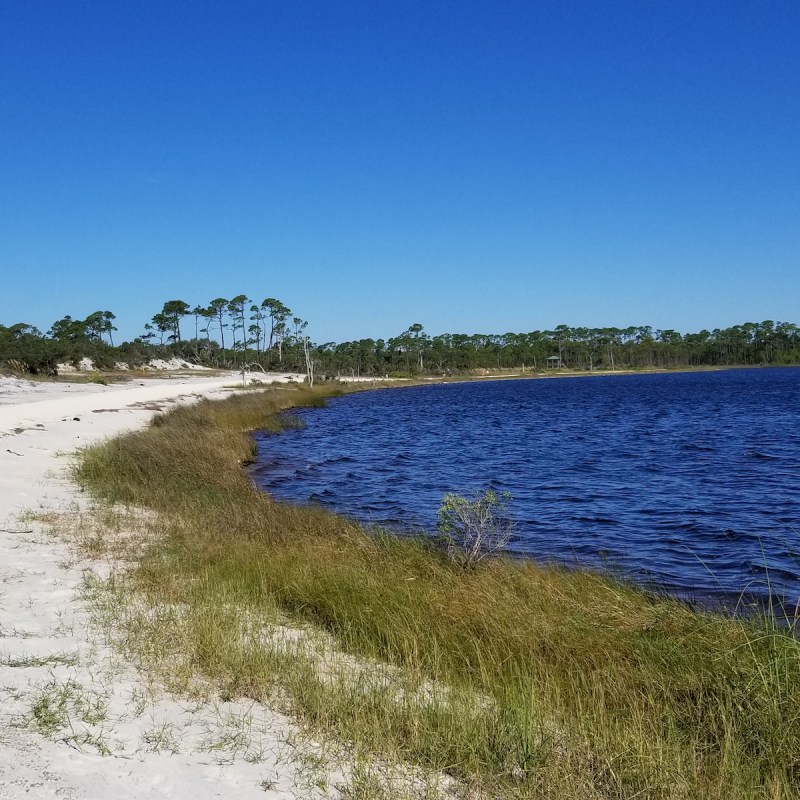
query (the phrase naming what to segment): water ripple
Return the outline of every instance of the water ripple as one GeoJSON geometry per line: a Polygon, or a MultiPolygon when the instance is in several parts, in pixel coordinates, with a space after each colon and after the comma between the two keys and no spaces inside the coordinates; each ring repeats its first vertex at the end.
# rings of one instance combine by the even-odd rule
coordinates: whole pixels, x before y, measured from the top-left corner
{"type": "Polygon", "coordinates": [[[323,505],[371,524],[434,531],[438,506],[446,491],[468,492],[489,487],[512,493],[516,530],[511,552],[547,561],[604,568],[678,593],[719,600],[747,592],[761,597],[778,593],[794,604],[800,596],[800,424],[800,370],[786,368],[713,372],[437,385],[358,394],[332,400],[328,409],[299,411],[307,426],[273,437],[259,436],[255,481],[280,499],[323,505]]]}

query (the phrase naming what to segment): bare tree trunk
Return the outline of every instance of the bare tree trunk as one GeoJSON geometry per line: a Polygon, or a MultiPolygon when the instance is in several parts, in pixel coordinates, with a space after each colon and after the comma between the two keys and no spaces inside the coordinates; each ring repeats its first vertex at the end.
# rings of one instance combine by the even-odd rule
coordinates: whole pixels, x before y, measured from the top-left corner
{"type": "Polygon", "coordinates": [[[311,355],[309,341],[308,337],[305,337],[303,343],[303,348],[306,366],[307,377],[310,388],[313,388],[314,376],[314,364],[311,355]]]}

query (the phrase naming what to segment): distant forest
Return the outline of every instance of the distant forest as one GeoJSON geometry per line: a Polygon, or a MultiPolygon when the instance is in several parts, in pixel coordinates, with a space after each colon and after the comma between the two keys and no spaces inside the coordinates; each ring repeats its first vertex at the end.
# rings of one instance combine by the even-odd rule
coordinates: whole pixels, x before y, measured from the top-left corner
{"type": "Polygon", "coordinates": [[[554,368],[581,371],[749,365],[783,365],[800,363],[800,329],[796,324],[770,321],[748,322],[728,328],[686,333],[643,326],[595,328],[560,325],[552,330],[536,330],[525,333],[428,335],[418,322],[392,338],[316,344],[306,336],[307,323],[274,297],[255,303],[241,294],[231,299],[216,298],[206,306],[192,306],[181,300],[170,300],[145,324],[141,335],[132,341],[114,344],[115,316],[111,311],[96,311],[83,320],[65,316],[44,333],[24,322],[0,326],[0,365],[6,372],[56,374],[58,363],[77,363],[88,356],[98,369],[113,369],[121,364],[136,368],[158,358],[176,358],[209,367],[239,369],[244,367],[305,372],[311,363],[317,376],[412,376],[420,374],[446,375],[498,369],[541,371],[554,368]]]}

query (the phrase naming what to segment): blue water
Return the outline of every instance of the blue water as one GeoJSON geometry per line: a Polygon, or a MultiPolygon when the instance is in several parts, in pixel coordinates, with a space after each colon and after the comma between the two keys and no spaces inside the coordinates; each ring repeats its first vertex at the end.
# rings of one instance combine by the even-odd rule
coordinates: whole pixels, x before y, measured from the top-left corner
{"type": "Polygon", "coordinates": [[[606,376],[465,383],[366,392],[332,400],[327,408],[297,412],[307,425],[276,436],[259,435],[255,481],[279,500],[318,504],[361,520],[400,529],[435,531],[437,510],[446,491],[465,493],[490,487],[511,493],[515,533],[510,550],[540,560],[608,569],[688,598],[727,603],[743,594],[758,598],[778,594],[794,606],[800,595],[800,369],[778,368],[695,373],[606,376]]]}

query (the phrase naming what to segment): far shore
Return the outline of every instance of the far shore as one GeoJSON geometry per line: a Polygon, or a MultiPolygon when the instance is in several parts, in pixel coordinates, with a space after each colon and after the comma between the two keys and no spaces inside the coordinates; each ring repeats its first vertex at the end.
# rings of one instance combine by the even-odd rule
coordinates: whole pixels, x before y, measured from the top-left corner
{"type": "MultiPolygon", "coordinates": [[[[412,378],[361,378],[360,382],[369,382],[380,384],[396,381],[398,386],[411,386],[450,383],[467,383],[480,381],[558,379],[668,374],[719,372],[732,370],[790,368],[800,367],[800,364],[782,365],[761,365],[750,365],[695,366],[672,368],[662,368],[658,367],[635,369],[599,370],[556,370],[531,372],[514,370],[494,372],[483,374],[463,374],[447,376],[420,376],[412,378]]],[[[351,380],[343,377],[339,380],[351,380]]]]}

